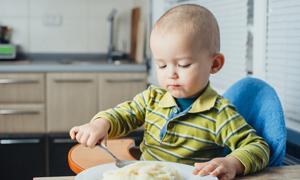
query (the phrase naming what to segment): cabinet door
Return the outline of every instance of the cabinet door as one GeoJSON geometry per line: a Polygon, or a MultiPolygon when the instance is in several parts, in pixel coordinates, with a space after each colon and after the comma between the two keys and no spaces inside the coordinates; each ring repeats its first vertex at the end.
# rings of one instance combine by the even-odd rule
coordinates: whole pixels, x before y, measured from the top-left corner
{"type": "Polygon", "coordinates": [[[45,109],[44,104],[0,104],[0,133],[28,133],[45,132],[45,109]]]}
{"type": "Polygon", "coordinates": [[[97,75],[90,73],[48,73],[47,76],[47,128],[48,132],[68,132],[71,127],[82,124],[88,122],[97,111],[97,75]]]}
{"type": "Polygon", "coordinates": [[[46,176],[46,162],[45,141],[45,137],[0,137],[0,170],[1,168],[0,179],[3,180],[31,180],[35,177],[41,177],[46,176]]]}
{"type": "Polygon", "coordinates": [[[71,170],[68,165],[68,153],[71,148],[76,144],[76,142],[71,140],[68,133],[64,134],[50,134],[48,138],[48,143],[49,163],[49,176],[68,176],[75,175],[71,170]]]}
{"type": "Polygon", "coordinates": [[[143,91],[146,87],[146,73],[103,73],[99,74],[99,108],[100,110],[104,110],[108,108],[112,108],[118,104],[127,100],[131,100],[135,95],[143,91]]]}
{"type": "Polygon", "coordinates": [[[44,74],[34,73],[23,73],[25,74],[19,73],[2,73],[4,74],[0,74],[0,103],[39,103],[44,102],[44,93],[45,89],[44,78],[44,74]]]}

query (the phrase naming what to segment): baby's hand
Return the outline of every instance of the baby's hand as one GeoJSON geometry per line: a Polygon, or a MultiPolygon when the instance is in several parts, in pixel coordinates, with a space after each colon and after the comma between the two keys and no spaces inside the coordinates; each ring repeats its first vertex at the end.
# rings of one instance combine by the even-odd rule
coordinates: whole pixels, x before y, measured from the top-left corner
{"type": "Polygon", "coordinates": [[[220,180],[229,180],[234,179],[237,174],[239,174],[243,173],[244,169],[244,167],[239,160],[232,156],[226,156],[228,157],[219,158],[211,159],[213,160],[203,163],[195,163],[195,168],[192,174],[204,176],[207,175],[217,176],[220,180]]]}
{"type": "Polygon", "coordinates": [[[110,128],[110,125],[108,121],[104,119],[98,119],[91,122],[80,126],[76,126],[71,129],[69,133],[71,138],[74,140],[76,139],[77,141],[85,146],[92,148],[99,142],[104,142],[105,146],[108,132],[110,128]]]}

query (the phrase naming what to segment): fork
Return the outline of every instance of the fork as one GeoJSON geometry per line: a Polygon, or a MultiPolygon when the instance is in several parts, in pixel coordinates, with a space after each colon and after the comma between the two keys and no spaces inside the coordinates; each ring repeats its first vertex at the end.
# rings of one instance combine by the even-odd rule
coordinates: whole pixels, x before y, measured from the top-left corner
{"type": "Polygon", "coordinates": [[[101,144],[97,144],[97,146],[109,154],[115,161],[115,165],[119,168],[121,168],[130,164],[137,162],[138,161],[128,160],[121,160],[114,155],[107,147],[101,144]]]}

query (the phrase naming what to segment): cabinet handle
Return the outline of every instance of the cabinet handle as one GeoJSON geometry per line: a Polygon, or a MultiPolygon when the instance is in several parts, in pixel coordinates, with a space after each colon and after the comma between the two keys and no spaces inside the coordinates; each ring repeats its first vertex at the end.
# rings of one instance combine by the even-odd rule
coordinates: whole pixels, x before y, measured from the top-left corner
{"type": "Polygon", "coordinates": [[[56,138],[58,139],[54,139],[53,142],[58,144],[67,143],[71,143],[69,144],[73,143],[72,144],[76,142],[76,141],[73,140],[69,138],[56,138]]]}
{"type": "Polygon", "coordinates": [[[41,113],[39,111],[31,110],[24,110],[8,109],[0,109],[0,115],[11,115],[26,114],[37,114],[41,113]]]}
{"type": "Polygon", "coordinates": [[[0,142],[0,144],[36,144],[40,142],[40,140],[38,139],[1,139],[0,142]]]}
{"type": "Polygon", "coordinates": [[[109,83],[121,83],[136,82],[143,82],[146,80],[144,79],[139,78],[133,79],[135,78],[131,79],[106,79],[106,82],[109,83]]]}
{"type": "Polygon", "coordinates": [[[9,79],[0,79],[0,84],[26,84],[39,83],[39,80],[35,80],[23,79],[11,79],[7,78],[9,79]]]}
{"type": "Polygon", "coordinates": [[[57,83],[89,83],[94,81],[91,79],[55,79],[54,81],[57,83]]]}

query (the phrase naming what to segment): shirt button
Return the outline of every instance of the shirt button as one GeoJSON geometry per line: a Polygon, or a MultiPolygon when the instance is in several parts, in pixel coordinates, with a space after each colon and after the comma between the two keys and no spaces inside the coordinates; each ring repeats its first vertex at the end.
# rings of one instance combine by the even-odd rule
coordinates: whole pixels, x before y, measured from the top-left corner
{"type": "Polygon", "coordinates": [[[171,122],[169,125],[168,123],[168,128],[173,128],[174,126],[173,122],[172,124],[171,122]]]}
{"type": "Polygon", "coordinates": [[[178,113],[178,109],[177,108],[173,108],[173,113],[178,113]]]}

